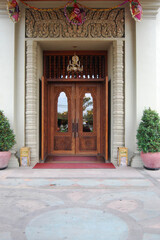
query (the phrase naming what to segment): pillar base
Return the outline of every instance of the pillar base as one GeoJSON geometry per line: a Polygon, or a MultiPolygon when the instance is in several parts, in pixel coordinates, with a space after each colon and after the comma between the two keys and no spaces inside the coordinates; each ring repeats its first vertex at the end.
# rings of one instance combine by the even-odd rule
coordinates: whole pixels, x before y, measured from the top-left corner
{"type": "Polygon", "coordinates": [[[10,150],[11,154],[11,158],[8,165],[9,168],[15,168],[19,167],[19,163],[18,159],[15,154],[16,154],[17,150],[16,147],[14,147],[10,150]]]}
{"type": "Polygon", "coordinates": [[[131,163],[131,167],[136,168],[143,168],[143,164],[141,159],[140,154],[139,152],[135,152],[133,157],[132,158],[131,163]]]}

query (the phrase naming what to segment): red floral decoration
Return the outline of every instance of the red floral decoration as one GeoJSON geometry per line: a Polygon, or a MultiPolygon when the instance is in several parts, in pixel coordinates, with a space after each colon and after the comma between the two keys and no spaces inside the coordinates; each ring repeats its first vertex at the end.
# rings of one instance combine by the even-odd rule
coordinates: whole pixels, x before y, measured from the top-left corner
{"type": "Polygon", "coordinates": [[[8,13],[13,22],[17,23],[19,21],[20,17],[20,13],[19,6],[16,0],[8,0],[8,6],[7,4],[8,13]]]}
{"type": "Polygon", "coordinates": [[[84,23],[85,19],[85,11],[83,7],[78,3],[77,4],[76,0],[71,0],[73,1],[69,1],[66,5],[64,9],[64,12],[66,17],[70,24],[71,23],[75,25],[80,25],[84,23]]]}
{"type": "Polygon", "coordinates": [[[139,1],[137,0],[132,0],[134,1],[130,0],[130,9],[132,16],[134,19],[134,20],[139,21],[142,19],[142,7],[139,1]]]}

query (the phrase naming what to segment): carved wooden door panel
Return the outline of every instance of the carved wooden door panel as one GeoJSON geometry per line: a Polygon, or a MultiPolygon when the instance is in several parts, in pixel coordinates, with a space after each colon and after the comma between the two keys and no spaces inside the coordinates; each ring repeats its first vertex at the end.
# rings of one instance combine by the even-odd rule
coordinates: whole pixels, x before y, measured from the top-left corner
{"type": "Polygon", "coordinates": [[[50,115],[49,117],[50,121],[49,125],[50,131],[50,135],[48,144],[49,146],[49,154],[74,154],[75,152],[75,141],[74,134],[72,131],[72,122],[74,118],[75,114],[75,105],[74,96],[75,88],[73,84],[51,84],[49,96],[50,96],[49,103],[50,115]]]}
{"type": "Polygon", "coordinates": [[[76,85],[76,125],[77,129],[76,138],[76,154],[91,155],[95,155],[99,153],[100,153],[100,88],[99,84],[95,84],[97,83],[86,85],[80,83],[76,85]]]}
{"type": "Polygon", "coordinates": [[[73,154],[84,155],[97,155],[100,151],[100,86],[96,83],[91,84],[77,83],[67,83],[59,84],[53,83],[55,84],[50,84],[49,91],[49,97],[48,101],[49,107],[49,135],[48,144],[49,154],[65,154],[69,155],[73,154]]]}

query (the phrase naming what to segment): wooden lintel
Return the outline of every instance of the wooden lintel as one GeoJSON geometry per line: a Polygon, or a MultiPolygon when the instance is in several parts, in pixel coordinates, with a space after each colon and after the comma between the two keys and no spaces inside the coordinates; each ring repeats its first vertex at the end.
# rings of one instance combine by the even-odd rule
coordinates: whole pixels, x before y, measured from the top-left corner
{"type": "Polygon", "coordinates": [[[75,78],[71,79],[64,79],[66,78],[61,79],[63,78],[57,79],[48,78],[47,81],[50,82],[85,82],[83,83],[88,82],[103,82],[104,81],[103,77],[102,79],[90,79],[92,78],[88,79],[83,79],[79,78],[75,79],[77,78],[73,79],[75,78]]]}

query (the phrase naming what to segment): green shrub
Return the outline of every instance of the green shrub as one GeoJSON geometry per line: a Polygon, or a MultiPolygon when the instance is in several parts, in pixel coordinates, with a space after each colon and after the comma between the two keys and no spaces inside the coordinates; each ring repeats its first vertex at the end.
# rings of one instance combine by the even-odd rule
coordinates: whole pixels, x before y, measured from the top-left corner
{"type": "Polygon", "coordinates": [[[142,118],[138,128],[136,137],[138,141],[137,143],[139,152],[140,151],[143,151],[144,153],[151,152],[160,152],[160,118],[157,112],[149,108],[149,109],[144,110],[142,118]]]}
{"type": "Polygon", "coordinates": [[[8,120],[5,116],[3,112],[4,111],[0,111],[0,151],[7,151],[11,149],[14,145],[16,143],[15,140],[15,136],[12,129],[11,130],[10,125],[8,120]]]}

